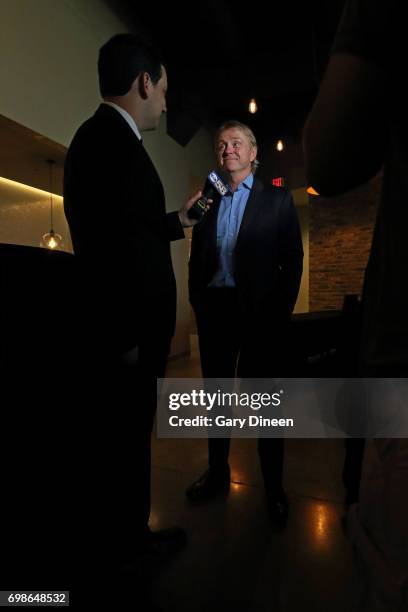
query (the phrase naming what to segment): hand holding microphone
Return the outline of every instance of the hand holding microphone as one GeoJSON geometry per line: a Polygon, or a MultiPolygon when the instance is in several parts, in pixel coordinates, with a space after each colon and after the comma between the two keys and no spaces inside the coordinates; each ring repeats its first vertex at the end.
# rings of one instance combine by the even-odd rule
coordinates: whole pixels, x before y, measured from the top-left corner
{"type": "Polygon", "coordinates": [[[203,190],[197,193],[189,199],[183,209],[179,212],[180,220],[184,228],[194,225],[201,220],[209,208],[209,205],[213,202],[213,198],[217,193],[222,196],[226,195],[228,188],[223,182],[215,171],[211,171],[207,177],[203,190]]]}

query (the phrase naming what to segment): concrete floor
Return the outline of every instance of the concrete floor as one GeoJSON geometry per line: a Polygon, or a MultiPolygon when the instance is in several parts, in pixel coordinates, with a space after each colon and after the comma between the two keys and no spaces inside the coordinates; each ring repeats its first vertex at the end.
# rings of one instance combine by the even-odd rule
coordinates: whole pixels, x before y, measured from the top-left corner
{"type": "MultiPolygon", "coordinates": [[[[212,501],[203,506],[190,506],[184,494],[185,489],[207,466],[207,440],[180,440],[158,439],[154,435],[152,458],[152,504],[151,527],[155,529],[178,524],[184,527],[188,536],[188,546],[163,569],[153,584],[154,600],[166,612],[185,612],[245,611],[252,612],[342,612],[355,610],[359,587],[359,581],[353,562],[353,553],[341,527],[344,493],[341,478],[344,450],[344,440],[287,440],[285,448],[285,486],[290,505],[290,516],[285,531],[276,530],[268,518],[264,502],[262,481],[256,449],[256,440],[232,440],[230,459],[233,483],[228,497],[212,501]]],[[[170,361],[167,372],[168,377],[200,377],[199,356],[194,352],[192,357],[170,361]]]]}

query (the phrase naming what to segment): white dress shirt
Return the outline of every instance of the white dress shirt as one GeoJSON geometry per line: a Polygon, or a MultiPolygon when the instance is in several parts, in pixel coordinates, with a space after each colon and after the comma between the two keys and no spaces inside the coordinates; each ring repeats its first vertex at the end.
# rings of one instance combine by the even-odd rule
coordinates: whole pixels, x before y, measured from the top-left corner
{"type": "Polygon", "coordinates": [[[140,140],[142,140],[142,138],[135,121],[134,120],[128,112],[118,105],[112,102],[109,101],[105,101],[102,103],[110,106],[118,111],[120,115],[124,118],[138,138],[140,140]]]}

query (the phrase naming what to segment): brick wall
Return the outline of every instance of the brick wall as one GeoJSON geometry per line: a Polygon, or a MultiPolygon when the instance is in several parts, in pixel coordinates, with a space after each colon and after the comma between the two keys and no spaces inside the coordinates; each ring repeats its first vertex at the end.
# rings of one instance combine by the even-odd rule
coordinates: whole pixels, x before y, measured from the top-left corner
{"type": "Polygon", "coordinates": [[[365,268],[368,260],[382,177],[378,176],[367,184],[344,195],[334,198],[310,197],[310,221],[309,246],[310,250],[309,287],[309,297],[310,311],[341,309],[345,294],[356,294],[361,295],[365,268]]]}

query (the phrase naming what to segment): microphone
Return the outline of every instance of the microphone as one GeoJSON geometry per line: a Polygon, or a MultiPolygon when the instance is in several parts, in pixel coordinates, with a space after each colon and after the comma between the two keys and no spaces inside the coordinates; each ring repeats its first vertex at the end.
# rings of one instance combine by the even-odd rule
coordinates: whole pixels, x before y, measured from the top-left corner
{"type": "Polygon", "coordinates": [[[223,196],[228,192],[228,188],[215,171],[211,171],[208,175],[203,190],[202,195],[192,206],[188,211],[188,216],[193,219],[201,220],[206,211],[208,200],[213,198],[217,193],[223,196]]]}

